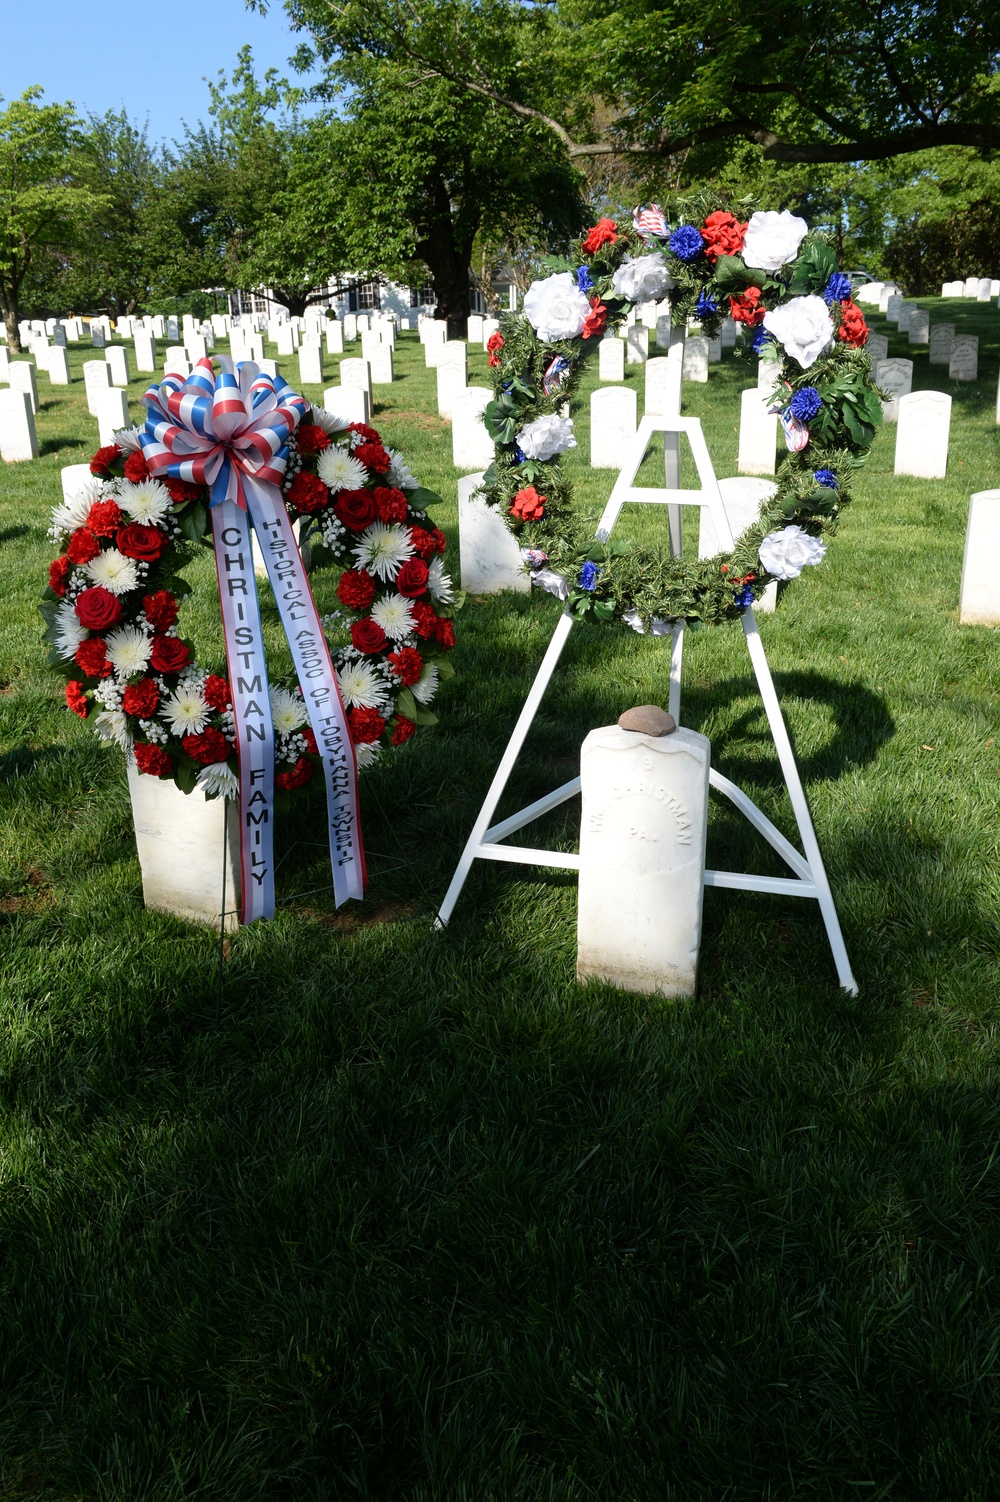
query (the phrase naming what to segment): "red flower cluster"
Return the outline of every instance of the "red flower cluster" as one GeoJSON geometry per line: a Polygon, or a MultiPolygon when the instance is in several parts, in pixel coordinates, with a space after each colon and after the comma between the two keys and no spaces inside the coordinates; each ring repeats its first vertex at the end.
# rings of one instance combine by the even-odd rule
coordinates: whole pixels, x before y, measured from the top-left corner
{"type": "Polygon", "coordinates": [[[138,484],[149,478],[149,469],[143,453],[140,451],[130,452],[125,461],[124,468],[124,478],[134,484],[138,484]]]}
{"type": "Polygon", "coordinates": [[[842,301],[841,306],[842,312],[840,326],[838,330],[838,339],[855,348],[864,347],[870,332],[861,310],[850,297],[842,301]]]}
{"type": "Polygon", "coordinates": [[[199,734],[189,733],[183,737],[181,743],[184,750],[192,759],[202,765],[208,765],[226,761],[231,751],[230,745],[223,733],[215,728],[209,727],[199,734]]]}
{"type": "Polygon", "coordinates": [[[156,635],[153,640],[150,663],[154,671],[164,673],[177,673],[190,661],[190,653],[188,648],[179,638],[166,635],[156,635]]]}
{"type": "Polygon", "coordinates": [[[418,598],[426,591],[428,576],[428,565],[422,560],[412,556],[402,564],[396,578],[396,587],[400,595],[412,600],[418,598]]]}
{"type": "Polygon", "coordinates": [[[412,737],[416,730],[416,722],[402,715],[397,715],[392,734],[392,746],[399,746],[412,737]]]}
{"type": "Polygon", "coordinates": [[[163,481],[172,498],[174,505],[179,507],[199,498],[204,493],[205,487],[196,484],[171,477],[167,477],[163,481]]]}
{"type": "Polygon", "coordinates": [[[151,678],[145,677],[125,689],[122,699],[122,708],[124,712],[148,720],[155,714],[160,702],[160,694],[157,685],[151,678]]]}
{"type": "Polygon", "coordinates": [[[217,675],[211,674],[206,677],[203,689],[205,699],[209,706],[218,712],[223,712],[231,707],[231,696],[228,684],[225,679],[217,675]]]}
{"type": "Polygon", "coordinates": [[[730,297],[730,310],[732,318],[736,321],[745,323],[752,327],[759,325],[764,319],[767,309],[760,305],[761,291],[755,287],[751,287],[738,297],[730,297]]]}
{"type": "Polygon", "coordinates": [[[103,477],[108,477],[112,474],[111,466],[122,456],[122,449],[116,444],[111,444],[98,449],[90,463],[90,469],[92,474],[103,477]]]}
{"type": "Polygon", "coordinates": [[[283,790],[290,791],[305,785],[311,780],[314,772],[313,764],[306,757],[299,757],[294,768],[290,771],[278,773],[275,777],[275,785],[283,790]]]}
{"type": "Polygon", "coordinates": [[[400,523],[406,520],[408,506],[405,494],[397,488],[376,487],[373,493],[374,503],[378,520],[384,523],[400,523]]]}
{"type": "Polygon", "coordinates": [[[742,223],[733,215],[724,211],[716,211],[707,217],[701,233],[705,243],[705,255],[714,263],[720,255],[738,255],[742,250],[748,223],[742,223]]]}
{"type": "Polygon", "coordinates": [[[385,718],[375,709],[353,707],[346,712],[352,739],[355,744],[364,744],[373,742],[379,738],[385,728],[385,718]]]}
{"type": "Polygon", "coordinates": [[[387,644],[387,638],[381,626],[372,617],[366,617],[353,623],[350,629],[352,643],[357,650],[367,655],[371,655],[381,652],[387,644]]]}
{"type": "Polygon", "coordinates": [[[136,742],[133,749],[136,766],[141,773],[162,777],[171,773],[173,769],[173,761],[169,754],[158,745],[136,742]]]}
{"type": "Polygon", "coordinates": [[[375,474],[383,474],[387,472],[391,465],[390,457],[378,439],[364,442],[353,450],[353,457],[367,469],[375,474]]]}
{"type": "Polygon", "coordinates": [[[350,531],[361,533],[376,520],[375,502],[369,491],[363,489],[355,491],[340,491],[333,509],[336,516],[350,531]]]}
{"type": "Polygon", "coordinates": [[[55,594],[61,598],[66,595],[68,577],[72,567],[71,561],[64,555],[55,560],[50,564],[48,576],[48,584],[55,594]]]}
{"type": "Polygon", "coordinates": [[[102,636],[88,638],[78,646],[74,655],[75,661],[89,679],[102,679],[111,675],[113,668],[106,655],[106,645],[102,636]]]}
{"type": "Polygon", "coordinates": [[[445,535],[437,526],[430,532],[420,526],[411,526],[410,531],[410,540],[418,555],[426,560],[438,553],[443,553],[446,548],[446,540],[445,535]]]}
{"type": "Polygon", "coordinates": [[[494,332],[487,341],[486,349],[488,353],[488,363],[491,368],[499,368],[502,364],[500,352],[504,347],[504,341],[499,332],[494,332]]]}
{"type": "Polygon", "coordinates": [[[75,602],[75,610],[81,625],[90,630],[101,631],[117,623],[122,615],[122,607],[118,598],[102,586],[94,586],[81,591],[75,602]]]}
{"type": "Polygon", "coordinates": [[[143,606],[146,619],[156,632],[166,632],[175,624],[178,617],[178,605],[174,596],[167,591],[161,590],[153,594],[148,594],[143,597],[143,606]]]}
{"type": "Polygon", "coordinates": [[[307,456],[315,455],[330,446],[330,438],[323,428],[315,424],[300,424],[295,433],[296,446],[300,455],[307,456]]]}
{"type": "Polygon", "coordinates": [[[330,492],[317,475],[312,474],[303,470],[298,473],[292,481],[286,493],[288,500],[297,510],[306,514],[311,514],[324,508],[329,502],[330,492]]]}
{"type": "Polygon", "coordinates": [[[594,254],[606,244],[615,244],[618,239],[617,227],[614,219],[605,217],[600,220],[597,225],[592,227],[582,241],[582,250],[584,254],[589,256],[594,254]]]}
{"type": "Polygon", "coordinates": [[[375,584],[370,574],[364,569],[352,569],[344,572],[339,582],[337,590],[338,597],[344,606],[352,610],[369,610],[375,595],[375,584]]]}
{"type": "Polygon", "coordinates": [[[543,519],[547,497],[538,493],[534,486],[528,486],[518,491],[510,508],[510,515],[524,521],[534,521],[543,519]]]}
{"type": "Polygon", "coordinates": [[[86,524],[89,530],[97,537],[112,538],[123,523],[123,514],[117,503],[111,500],[94,502],[89,511],[86,524]]]}
{"type": "Polygon", "coordinates": [[[162,530],[154,526],[138,523],[132,523],[118,531],[116,538],[116,546],[123,555],[139,561],[157,562],[170,545],[170,539],[162,530]]]}
{"type": "Polygon", "coordinates": [[[591,312],[585,317],[582,333],[582,338],[587,339],[603,335],[607,319],[607,308],[595,295],[591,300],[591,312]]]}
{"type": "Polygon", "coordinates": [[[97,557],[101,550],[100,544],[92,532],[85,528],[80,528],[72,534],[67,545],[66,556],[72,564],[83,565],[97,557]]]}
{"type": "Polygon", "coordinates": [[[421,655],[415,648],[403,648],[388,655],[387,660],[389,664],[400,678],[404,687],[408,687],[419,681],[423,671],[424,663],[421,655]]]}
{"type": "Polygon", "coordinates": [[[67,684],[65,690],[65,698],[67,706],[71,711],[82,718],[86,718],[89,708],[89,704],[83,691],[83,684],[77,680],[70,680],[67,684]]]}

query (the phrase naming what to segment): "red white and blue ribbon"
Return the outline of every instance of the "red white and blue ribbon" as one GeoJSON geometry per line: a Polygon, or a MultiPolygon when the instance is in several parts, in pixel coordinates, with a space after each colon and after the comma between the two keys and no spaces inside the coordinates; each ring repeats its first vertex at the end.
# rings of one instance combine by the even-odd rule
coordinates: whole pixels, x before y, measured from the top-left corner
{"type": "Polygon", "coordinates": [[[310,407],[280,376],[263,375],[252,361],[235,366],[229,356],[219,355],[217,374],[210,358],[201,359],[187,379],[169,376],[144,394],[148,421],[138,437],[152,478],[169,477],[209,487],[212,529],[239,760],[242,922],[274,916],[274,739],[253,559],[251,528],[256,532],[305,699],[306,711],[322,758],[327,792],[328,833],[336,903],[363,896],[366,872],[358,805],[356,760],[347,720],[319,616],[280,490],[286,466],[287,440],[310,407]]]}

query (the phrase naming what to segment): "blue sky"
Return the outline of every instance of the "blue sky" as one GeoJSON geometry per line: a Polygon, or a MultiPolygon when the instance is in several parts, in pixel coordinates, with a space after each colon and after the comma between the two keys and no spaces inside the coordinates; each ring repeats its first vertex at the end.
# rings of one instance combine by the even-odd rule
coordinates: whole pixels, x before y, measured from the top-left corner
{"type": "Polygon", "coordinates": [[[273,3],[266,17],[247,10],[243,0],[203,0],[197,5],[165,5],[149,10],[123,0],[8,0],[4,5],[3,46],[0,50],[0,93],[8,102],[31,84],[42,84],[47,102],[73,101],[81,113],[124,108],[135,122],[148,118],[151,140],[182,138],[182,123],[207,119],[209,96],[204,77],[214,79],[221,68],[230,73],[240,45],[251,44],[258,73],[273,65],[291,79],[288,59],[305,38],[290,31],[281,3],[273,3]]]}

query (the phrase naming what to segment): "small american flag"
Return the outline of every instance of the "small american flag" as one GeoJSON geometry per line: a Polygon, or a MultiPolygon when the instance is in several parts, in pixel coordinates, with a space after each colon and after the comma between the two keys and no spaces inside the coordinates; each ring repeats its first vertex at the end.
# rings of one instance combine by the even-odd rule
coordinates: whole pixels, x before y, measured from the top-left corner
{"type": "Polygon", "coordinates": [[[645,238],[650,237],[666,238],[670,232],[662,209],[656,203],[645,206],[640,206],[635,209],[633,215],[633,225],[636,231],[645,238]]]}

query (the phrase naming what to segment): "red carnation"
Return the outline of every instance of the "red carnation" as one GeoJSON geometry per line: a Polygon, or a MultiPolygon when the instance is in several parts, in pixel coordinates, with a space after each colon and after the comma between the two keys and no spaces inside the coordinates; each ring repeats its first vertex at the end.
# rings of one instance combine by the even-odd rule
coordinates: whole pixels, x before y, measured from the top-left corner
{"type": "Polygon", "coordinates": [[[173,771],[173,759],[158,745],[136,742],[133,749],[136,766],[141,773],[161,777],[173,771]]]}
{"type": "Polygon", "coordinates": [[[356,434],[366,441],[377,443],[381,443],[381,438],[379,433],[367,424],[361,423],[352,423],[348,425],[350,431],[356,434]]]}
{"type": "Polygon", "coordinates": [[[853,347],[859,348],[864,346],[870,333],[861,310],[850,297],[842,301],[841,306],[842,311],[840,326],[838,330],[838,339],[853,347]]]}
{"type": "Polygon", "coordinates": [[[510,508],[510,514],[523,521],[535,521],[543,518],[547,497],[538,493],[534,486],[528,486],[518,491],[510,508]]]}
{"type": "Polygon", "coordinates": [[[90,462],[90,471],[95,475],[104,477],[111,475],[111,467],[122,454],[122,449],[116,444],[111,444],[98,449],[90,462]]]}
{"type": "Polygon", "coordinates": [[[379,521],[386,523],[401,523],[406,520],[408,508],[405,494],[397,488],[378,487],[373,490],[374,501],[379,521]]]}
{"type": "Polygon", "coordinates": [[[203,494],[205,487],[196,484],[171,477],[166,477],[162,480],[170,494],[175,506],[181,506],[199,498],[203,494]]]}
{"type": "Polygon", "coordinates": [[[286,493],[288,502],[302,513],[311,514],[327,506],[330,498],[330,492],[319,477],[303,470],[298,473],[292,481],[286,493]]]}
{"type": "Polygon", "coordinates": [[[147,721],[155,714],[159,706],[160,694],[156,684],[151,678],[145,677],[128,686],[123,693],[122,708],[125,713],[134,715],[147,721]]]}
{"type": "Polygon", "coordinates": [[[419,681],[423,671],[424,663],[420,654],[415,648],[403,648],[388,655],[387,661],[401,681],[404,687],[408,687],[419,681]]]}
{"type": "Polygon", "coordinates": [[[418,556],[428,560],[437,550],[433,535],[422,527],[413,526],[409,529],[410,541],[418,556]]]}
{"type": "Polygon", "coordinates": [[[178,638],[166,635],[158,635],[154,637],[150,659],[150,663],[155,672],[172,673],[179,672],[190,660],[189,648],[178,638]]]}
{"type": "Polygon", "coordinates": [[[762,322],[767,310],[759,304],[761,293],[759,288],[751,286],[740,297],[730,297],[730,309],[732,318],[736,321],[745,323],[752,327],[762,322]]]}
{"type": "Polygon", "coordinates": [[[363,443],[353,450],[353,457],[372,473],[383,474],[388,471],[391,466],[391,459],[380,442],[369,442],[363,443]]]}
{"type": "Polygon", "coordinates": [[[112,538],[122,524],[123,514],[117,503],[111,500],[94,502],[88,513],[86,525],[91,532],[98,537],[112,538]]]}
{"type": "Polygon", "coordinates": [[[494,332],[487,341],[486,348],[489,357],[488,362],[490,367],[499,368],[502,363],[500,352],[504,347],[504,339],[498,332],[494,332]]]}
{"type": "Polygon", "coordinates": [[[738,255],[742,249],[748,224],[742,223],[732,214],[721,210],[713,213],[707,217],[701,232],[705,243],[705,254],[713,262],[721,255],[738,255]]]}
{"type": "Polygon", "coordinates": [[[80,528],[71,535],[67,546],[66,555],[72,564],[79,565],[84,565],[96,557],[101,551],[100,544],[92,532],[85,528],[80,528]]]}
{"type": "Polygon", "coordinates": [[[166,632],[175,624],[178,617],[178,605],[176,599],[168,591],[160,590],[153,594],[148,594],[143,597],[143,606],[146,619],[156,632],[166,632]]]}
{"type": "Polygon", "coordinates": [[[123,555],[139,561],[150,562],[157,562],[170,544],[170,540],[164,532],[157,527],[141,523],[132,523],[118,530],[116,541],[117,548],[123,555]]]}
{"type": "Polygon", "coordinates": [[[355,707],[347,711],[347,717],[352,739],[355,744],[371,743],[378,739],[384,730],[386,722],[384,717],[375,709],[355,707]]]}
{"type": "Polygon", "coordinates": [[[125,461],[124,468],[124,478],[134,484],[138,484],[149,478],[149,469],[143,453],[139,451],[134,451],[129,454],[125,461]]]}
{"type": "Polygon", "coordinates": [[[455,641],[454,623],[451,619],[439,618],[435,625],[435,637],[439,645],[448,651],[454,647],[455,641]]]}
{"type": "Polygon", "coordinates": [[[597,224],[589,230],[582,243],[582,250],[585,255],[594,255],[604,244],[615,244],[618,238],[616,222],[610,218],[602,218],[597,224]]]}
{"type": "Polygon", "coordinates": [[[373,497],[366,489],[352,491],[341,491],[334,506],[334,513],[350,531],[361,533],[376,520],[376,510],[373,497]]]}
{"type": "Polygon", "coordinates": [[[431,534],[434,540],[434,552],[442,554],[446,551],[447,543],[446,536],[440,528],[434,527],[431,534]]]}
{"type": "Polygon", "coordinates": [[[68,577],[71,571],[72,565],[68,557],[63,555],[52,562],[49,567],[48,580],[49,587],[58,597],[65,597],[68,577]]]}
{"type": "Polygon", "coordinates": [[[275,777],[275,785],[280,788],[289,791],[303,786],[309,782],[314,773],[314,765],[304,757],[299,757],[294,768],[290,771],[278,773],[275,777]]]}
{"type": "Polygon", "coordinates": [[[65,690],[65,700],[68,708],[82,718],[86,718],[89,710],[89,703],[83,691],[83,684],[76,680],[70,680],[67,684],[65,690]]]}
{"type": "Polygon", "coordinates": [[[582,331],[582,338],[587,339],[603,335],[607,318],[607,309],[596,296],[591,299],[591,312],[586,316],[582,331]]]}
{"type": "Polygon", "coordinates": [[[424,639],[429,639],[434,636],[438,618],[430,604],[424,601],[417,601],[411,604],[411,613],[414,619],[414,627],[416,635],[424,639]]]}
{"type": "Polygon", "coordinates": [[[406,742],[415,732],[417,727],[415,722],[402,715],[397,715],[392,734],[392,746],[398,746],[406,742]]]}
{"type": "Polygon", "coordinates": [[[111,675],[113,668],[107,658],[105,641],[101,636],[88,638],[79,645],[74,655],[74,659],[89,679],[102,679],[111,675]]]}
{"type": "Polygon", "coordinates": [[[192,759],[202,766],[227,761],[231,748],[223,732],[210,727],[198,734],[190,733],[183,737],[181,743],[184,750],[192,759]]]}
{"type": "Polygon", "coordinates": [[[375,654],[383,650],[388,642],[385,633],[379,624],[369,616],[353,623],[350,629],[352,642],[356,649],[367,655],[375,654]]]}
{"type": "Polygon", "coordinates": [[[300,455],[310,456],[318,453],[330,446],[330,438],[323,428],[315,424],[300,424],[295,433],[296,446],[300,455]]]}
{"type": "Polygon", "coordinates": [[[305,741],[307,752],[317,756],[319,752],[314,732],[310,726],[305,726],[300,733],[305,741]]]}
{"type": "Polygon", "coordinates": [[[101,631],[117,623],[122,616],[122,607],[118,598],[102,586],[93,586],[82,591],[75,602],[75,611],[82,625],[89,630],[101,631]]]}
{"type": "Polygon", "coordinates": [[[338,597],[343,605],[352,610],[369,610],[375,595],[375,583],[370,574],[364,569],[352,569],[344,572],[337,587],[338,597]]]}
{"type": "Polygon", "coordinates": [[[229,687],[225,679],[218,675],[211,674],[206,677],[203,689],[205,700],[211,708],[219,712],[223,712],[231,706],[231,697],[229,687]]]}
{"type": "Polygon", "coordinates": [[[397,575],[396,582],[396,588],[400,594],[409,599],[415,599],[425,592],[427,586],[428,572],[428,566],[424,561],[418,558],[410,558],[403,563],[397,575]]]}

